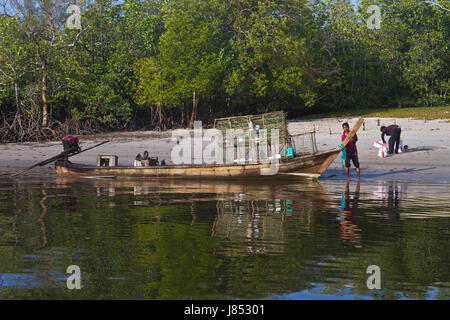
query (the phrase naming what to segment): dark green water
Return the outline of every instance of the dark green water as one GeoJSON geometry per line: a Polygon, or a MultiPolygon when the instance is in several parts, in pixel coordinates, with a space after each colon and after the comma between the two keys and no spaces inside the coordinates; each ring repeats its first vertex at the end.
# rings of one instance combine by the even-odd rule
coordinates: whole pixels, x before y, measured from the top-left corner
{"type": "Polygon", "coordinates": [[[300,299],[449,299],[450,280],[449,257],[450,200],[449,185],[416,184],[396,181],[357,184],[351,181],[347,192],[345,181],[324,180],[317,183],[294,180],[243,182],[207,182],[163,180],[158,182],[99,180],[62,180],[50,175],[43,180],[38,171],[16,180],[0,179],[0,299],[300,299]],[[71,265],[79,265],[81,272],[81,290],[68,290],[66,268],[71,265]],[[379,265],[381,272],[381,289],[367,289],[368,265],[379,265]]]}

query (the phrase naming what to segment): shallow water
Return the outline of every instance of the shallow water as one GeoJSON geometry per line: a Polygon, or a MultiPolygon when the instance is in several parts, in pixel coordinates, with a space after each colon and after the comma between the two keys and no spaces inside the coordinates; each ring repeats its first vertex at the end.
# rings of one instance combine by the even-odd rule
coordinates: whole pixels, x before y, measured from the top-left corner
{"type": "Polygon", "coordinates": [[[397,181],[350,183],[347,190],[346,181],[326,180],[307,182],[299,179],[270,181],[192,181],[187,180],[121,181],[106,179],[60,179],[48,174],[43,180],[38,170],[15,180],[0,178],[0,299],[276,299],[449,299],[450,277],[449,237],[450,217],[450,196],[448,184],[423,184],[397,181]],[[81,270],[81,290],[68,290],[66,268],[76,264],[81,270]],[[367,280],[370,275],[366,272],[369,265],[379,265],[381,274],[381,289],[368,289],[367,280]]]}

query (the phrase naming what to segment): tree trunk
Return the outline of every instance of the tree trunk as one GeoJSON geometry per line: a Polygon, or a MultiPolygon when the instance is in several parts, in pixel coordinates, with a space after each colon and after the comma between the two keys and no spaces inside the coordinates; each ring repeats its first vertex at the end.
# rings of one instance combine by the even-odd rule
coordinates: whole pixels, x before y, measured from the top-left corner
{"type": "Polygon", "coordinates": [[[183,102],[182,112],[181,117],[181,127],[184,127],[185,125],[185,103],[183,102]]]}
{"type": "Polygon", "coordinates": [[[42,106],[42,126],[44,126],[44,127],[48,125],[48,113],[47,94],[47,75],[46,64],[44,60],[42,63],[42,106]]]}
{"type": "Polygon", "coordinates": [[[150,107],[150,125],[153,125],[154,119],[153,112],[153,108],[151,104],[150,107]]]}
{"type": "Polygon", "coordinates": [[[19,108],[19,103],[18,88],[18,82],[16,78],[14,81],[15,100],[16,104],[16,108],[19,108]]]}
{"type": "Polygon", "coordinates": [[[352,72],[351,89],[351,100],[350,102],[353,107],[354,105],[354,101],[353,96],[354,86],[355,68],[355,40],[353,40],[352,60],[352,72]]]}
{"type": "Polygon", "coordinates": [[[195,89],[193,92],[193,102],[192,113],[190,121],[189,128],[192,129],[194,128],[194,122],[196,118],[197,110],[198,101],[199,101],[197,97],[196,96],[195,89]]]}
{"type": "Polygon", "coordinates": [[[162,109],[161,102],[158,102],[157,104],[158,108],[159,120],[159,130],[162,130],[162,109]]]}

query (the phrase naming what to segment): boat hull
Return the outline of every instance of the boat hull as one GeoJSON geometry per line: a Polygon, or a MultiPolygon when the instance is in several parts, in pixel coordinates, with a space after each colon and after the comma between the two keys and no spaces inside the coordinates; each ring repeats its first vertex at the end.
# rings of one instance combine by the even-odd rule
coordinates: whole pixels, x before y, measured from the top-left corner
{"type": "Polygon", "coordinates": [[[250,177],[261,177],[273,175],[287,175],[302,176],[312,178],[318,178],[328,167],[333,161],[339,153],[339,149],[329,151],[305,156],[298,156],[290,160],[276,162],[275,164],[270,163],[266,164],[224,165],[175,165],[159,166],[137,167],[118,166],[112,167],[102,167],[79,164],[61,161],[56,162],[56,171],[59,176],[92,176],[115,177],[158,177],[187,178],[250,177]]]}

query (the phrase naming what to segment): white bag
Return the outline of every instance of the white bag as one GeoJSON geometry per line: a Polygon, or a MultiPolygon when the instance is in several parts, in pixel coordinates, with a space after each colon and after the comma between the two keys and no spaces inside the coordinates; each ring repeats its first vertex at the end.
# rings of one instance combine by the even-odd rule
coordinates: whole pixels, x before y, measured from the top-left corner
{"type": "Polygon", "coordinates": [[[404,151],[403,147],[403,143],[401,139],[399,143],[399,148],[398,152],[401,153],[404,151]]]}
{"type": "Polygon", "coordinates": [[[386,158],[388,155],[387,151],[388,153],[387,145],[383,143],[381,142],[383,141],[378,141],[374,142],[374,147],[378,148],[378,156],[382,158],[386,158]]]}

